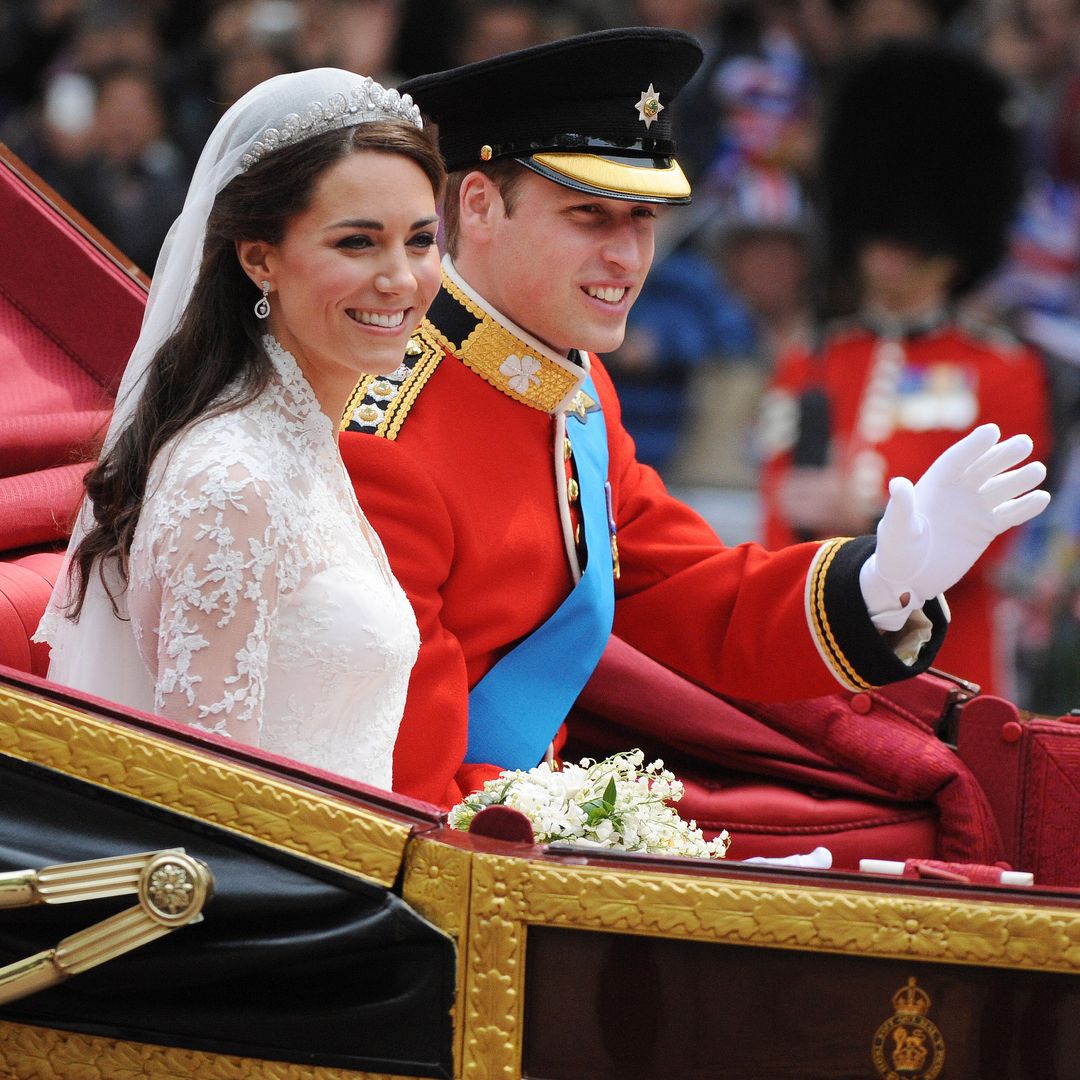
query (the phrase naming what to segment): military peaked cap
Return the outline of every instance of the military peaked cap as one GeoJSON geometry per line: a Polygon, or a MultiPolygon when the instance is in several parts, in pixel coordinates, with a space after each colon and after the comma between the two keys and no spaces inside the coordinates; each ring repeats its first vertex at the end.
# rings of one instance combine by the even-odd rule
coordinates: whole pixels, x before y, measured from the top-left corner
{"type": "Polygon", "coordinates": [[[691,35],[668,28],[629,27],[583,34],[413,79],[400,86],[438,126],[440,148],[451,171],[473,167],[489,161],[510,157],[559,184],[602,196],[663,203],[689,203],[691,188],[678,162],[668,107],[700,65],[703,50],[691,35]]]}

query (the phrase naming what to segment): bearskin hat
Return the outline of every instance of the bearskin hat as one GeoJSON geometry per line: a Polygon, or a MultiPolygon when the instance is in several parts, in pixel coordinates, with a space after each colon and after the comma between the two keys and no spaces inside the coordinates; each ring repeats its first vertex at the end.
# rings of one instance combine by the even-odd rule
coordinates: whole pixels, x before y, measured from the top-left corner
{"type": "Polygon", "coordinates": [[[1010,118],[1010,98],[1006,83],[977,57],[937,43],[895,40],[884,44],[855,61],[837,84],[826,123],[822,149],[823,208],[833,266],[843,274],[852,270],[859,247],[871,239],[904,243],[928,255],[950,255],[960,264],[953,294],[965,292],[995,267],[1006,251],[1008,228],[1023,187],[1019,134],[1010,118]]]}
{"type": "MultiPolygon", "coordinates": [[[[968,5],[968,0],[914,0],[942,27],[946,26],[968,5]]],[[[862,0],[830,0],[830,6],[842,19],[850,20],[857,14],[857,10],[860,6],[862,0]]]]}

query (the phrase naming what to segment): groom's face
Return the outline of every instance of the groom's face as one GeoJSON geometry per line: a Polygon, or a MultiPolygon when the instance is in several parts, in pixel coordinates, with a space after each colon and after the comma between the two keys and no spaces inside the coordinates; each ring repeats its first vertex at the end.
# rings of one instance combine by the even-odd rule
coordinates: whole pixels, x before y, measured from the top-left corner
{"type": "Polygon", "coordinates": [[[479,290],[496,309],[561,355],[574,348],[595,352],[610,352],[622,342],[629,310],[640,292],[653,259],[655,224],[660,207],[649,203],[601,197],[577,191],[526,171],[515,191],[512,209],[509,215],[496,192],[489,241],[484,250],[484,281],[479,290]]]}

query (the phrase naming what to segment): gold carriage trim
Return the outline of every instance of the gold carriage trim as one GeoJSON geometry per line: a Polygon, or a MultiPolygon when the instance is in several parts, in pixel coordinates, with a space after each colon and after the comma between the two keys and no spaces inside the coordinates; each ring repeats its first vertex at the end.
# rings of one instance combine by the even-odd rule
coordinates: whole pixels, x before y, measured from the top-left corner
{"type": "Polygon", "coordinates": [[[295,1064],[126,1041],[107,1037],[62,1031],[0,1020],[0,1076],[29,1075],[60,1078],[77,1075],[98,1080],[121,1076],[136,1076],[150,1080],[259,1080],[406,1080],[394,1074],[359,1072],[349,1069],[295,1064]]]}
{"type": "Polygon", "coordinates": [[[843,685],[854,690],[870,690],[874,685],[861,677],[844,654],[831,629],[825,604],[825,584],[829,568],[841,548],[849,542],[851,538],[837,538],[823,544],[816,556],[810,570],[810,578],[808,584],[808,616],[811,630],[820,653],[843,685]]]}
{"type": "Polygon", "coordinates": [[[0,687],[0,753],[50,768],[66,775],[103,786],[264,843],[360,876],[389,888],[397,878],[411,830],[407,823],[236,763],[220,761],[206,753],[29,695],[0,687]]]}
{"type": "Polygon", "coordinates": [[[886,894],[806,885],[777,884],[627,869],[561,866],[505,856],[473,854],[469,936],[462,960],[467,969],[466,995],[462,1004],[463,1046],[462,1077],[521,1076],[524,1017],[526,940],[530,926],[549,926],[725,944],[887,959],[1080,974],[1080,914],[1032,906],[984,900],[960,902],[953,898],[886,894]]]}
{"type": "Polygon", "coordinates": [[[420,393],[444,356],[433,336],[422,326],[410,339],[402,365],[390,375],[367,375],[360,380],[349,399],[340,422],[340,430],[357,430],[382,437],[392,441],[396,439],[402,425],[420,393]]]}
{"type": "Polygon", "coordinates": [[[477,304],[444,273],[442,288],[477,321],[475,326],[462,342],[454,342],[427,318],[421,327],[445,348],[491,385],[513,399],[537,410],[549,413],[555,413],[581,385],[585,374],[583,370],[577,373],[561,366],[550,357],[528,345],[477,304]]]}

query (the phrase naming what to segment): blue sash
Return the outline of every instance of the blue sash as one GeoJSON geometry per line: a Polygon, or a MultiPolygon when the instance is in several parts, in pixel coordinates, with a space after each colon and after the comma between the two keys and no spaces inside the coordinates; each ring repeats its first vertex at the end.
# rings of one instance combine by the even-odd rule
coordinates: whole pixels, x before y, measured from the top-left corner
{"type": "MultiPolygon", "coordinates": [[[[589,411],[586,424],[568,413],[566,426],[577,467],[581,509],[588,555],[584,573],[568,597],[544,623],[499,660],[470,692],[468,744],[465,759],[469,763],[491,763],[507,769],[529,769],[539,763],[584,685],[592,675],[609,638],[613,623],[615,602],[607,496],[608,447],[602,410],[589,411]]],[[[600,400],[589,378],[582,388],[595,400],[600,400]]]]}

